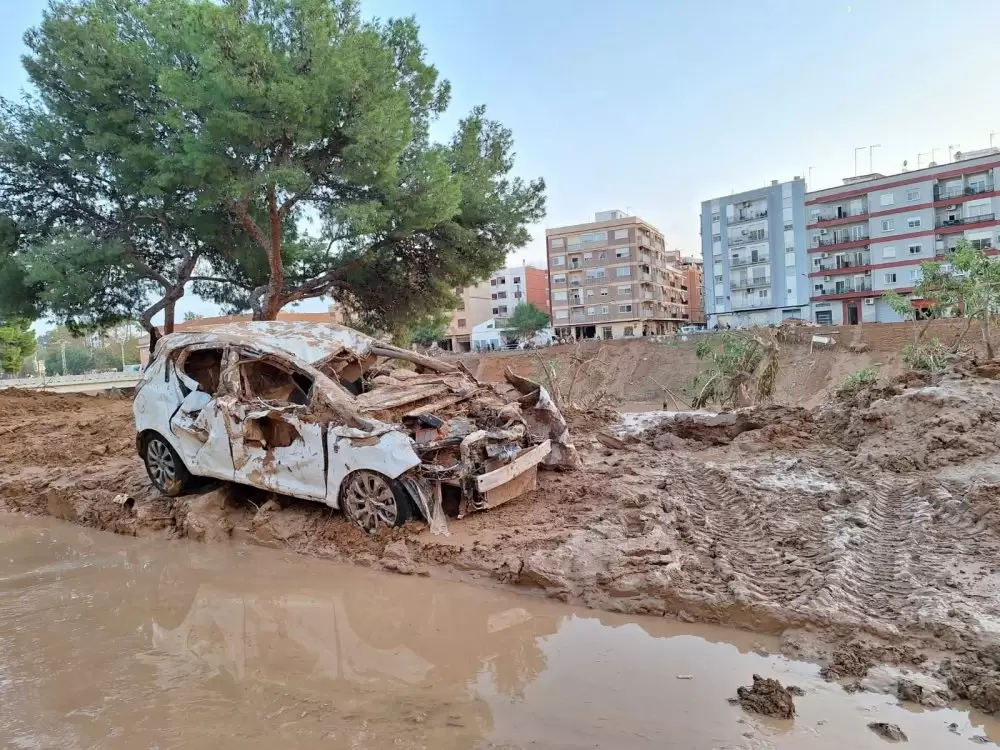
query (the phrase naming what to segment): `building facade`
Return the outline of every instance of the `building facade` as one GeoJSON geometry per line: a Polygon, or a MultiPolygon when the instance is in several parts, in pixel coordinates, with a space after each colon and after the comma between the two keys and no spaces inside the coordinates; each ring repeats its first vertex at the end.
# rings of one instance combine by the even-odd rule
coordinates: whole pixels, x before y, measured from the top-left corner
{"type": "Polygon", "coordinates": [[[688,294],[689,320],[690,324],[704,326],[706,322],[704,304],[704,263],[698,259],[684,256],[681,250],[666,251],[667,260],[686,274],[687,278],[686,282],[688,294]]]}
{"type": "Polygon", "coordinates": [[[669,263],[662,233],[649,223],[619,211],[607,211],[596,214],[593,222],[546,230],[552,321],[558,335],[578,339],[639,337],[666,333],[689,323],[687,274],[669,263]]]}
{"type": "Polygon", "coordinates": [[[704,302],[706,321],[709,326],[746,326],[776,324],[787,318],[808,318],[810,293],[807,274],[809,270],[806,251],[805,181],[796,177],[788,182],[773,181],[769,186],[703,202],[701,220],[702,249],[704,264],[704,302]]]}
{"type": "Polygon", "coordinates": [[[866,322],[892,322],[900,319],[882,298],[887,289],[906,295],[920,279],[920,263],[945,257],[962,237],[978,248],[997,248],[1000,240],[1000,193],[996,189],[1000,158],[1000,148],[956,155],[956,162],[888,176],[876,174],[844,180],[844,185],[807,194],[809,276],[813,321],[823,324],[856,324],[866,322]]]}
{"type": "Polygon", "coordinates": [[[451,320],[439,345],[445,350],[457,352],[467,352],[472,350],[471,340],[473,327],[486,320],[492,316],[491,284],[488,280],[474,286],[455,289],[455,293],[461,300],[458,306],[451,314],[451,320]]]}
{"type": "Polygon", "coordinates": [[[524,303],[531,303],[547,314],[551,315],[549,295],[549,274],[547,270],[527,265],[504,268],[494,273],[490,279],[492,307],[491,313],[501,326],[503,321],[510,316],[517,305],[524,303]]]}

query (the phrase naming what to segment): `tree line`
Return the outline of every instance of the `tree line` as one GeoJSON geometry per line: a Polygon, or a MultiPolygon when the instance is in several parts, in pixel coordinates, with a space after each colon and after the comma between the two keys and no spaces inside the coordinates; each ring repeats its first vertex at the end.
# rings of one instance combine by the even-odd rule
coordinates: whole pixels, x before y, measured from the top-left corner
{"type": "Polygon", "coordinates": [[[0,103],[0,323],[48,317],[74,331],[93,330],[135,318],[152,337],[173,330],[175,303],[191,290],[231,313],[252,312],[255,319],[274,319],[284,306],[314,297],[334,296],[365,326],[393,332],[455,306],[454,288],[473,285],[504,265],[507,253],[529,241],[528,226],[545,216],[544,180],[515,177],[512,133],[478,106],[461,119],[451,138],[439,143],[430,132],[449,106],[450,86],[428,60],[415,19],[365,20],[356,0],[54,0],[39,26],[26,33],[23,62],[31,87],[20,100],[0,103]],[[160,314],[164,321],[162,332],[151,321],[160,314]]]}

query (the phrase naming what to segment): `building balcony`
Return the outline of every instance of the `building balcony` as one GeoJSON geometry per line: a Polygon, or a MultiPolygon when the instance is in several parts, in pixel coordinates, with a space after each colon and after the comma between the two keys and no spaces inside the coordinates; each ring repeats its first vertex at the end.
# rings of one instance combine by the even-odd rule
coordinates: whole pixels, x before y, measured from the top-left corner
{"type": "Polygon", "coordinates": [[[733,311],[738,310],[771,307],[775,307],[770,297],[761,298],[759,297],[753,297],[755,298],[742,300],[738,299],[731,301],[731,308],[733,311]]]}
{"type": "Polygon", "coordinates": [[[731,225],[741,223],[762,219],[768,217],[768,212],[766,209],[762,211],[739,212],[731,218],[727,218],[727,225],[731,225]]]}
{"type": "Polygon", "coordinates": [[[995,220],[995,214],[991,213],[987,214],[982,214],[968,217],[951,219],[937,219],[936,224],[937,229],[938,228],[959,226],[990,221],[995,220]]]}
{"type": "Polygon", "coordinates": [[[934,201],[942,201],[972,195],[994,191],[994,184],[991,182],[987,182],[981,185],[948,187],[942,186],[935,186],[934,191],[934,201]]]}
{"type": "Polygon", "coordinates": [[[829,271],[867,266],[871,264],[871,256],[870,252],[866,251],[864,253],[856,254],[861,256],[857,257],[838,259],[823,262],[813,270],[817,271],[829,271]]]}
{"type": "Polygon", "coordinates": [[[820,237],[816,247],[827,247],[852,243],[865,243],[870,242],[870,236],[866,235],[853,236],[847,237],[835,235],[831,237],[820,237]]]}
{"type": "Polygon", "coordinates": [[[758,256],[755,258],[753,257],[745,259],[735,260],[731,260],[730,267],[734,268],[759,264],[770,263],[770,256],[758,256]]]}
{"type": "Polygon", "coordinates": [[[733,238],[729,238],[728,241],[729,246],[738,246],[755,242],[760,242],[767,241],[768,237],[767,232],[762,233],[754,233],[733,238]]]}
{"type": "Polygon", "coordinates": [[[825,223],[831,222],[848,223],[852,220],[861,221],[865,219],[869,213],[868,208],[864,208],[853,212],[845,209],[823,214],[815,218],[814,222],[809,226],[819,226],[825,223]]]}
{"type": "Polygon", "coordinates": [[[749,277],[741,279],[730,279],[730,290],[743,289],[747,289],[764,286],[770,286],[771,282],[771,278],[763,275],[758,277],[749,277]]]}
{"type": "Polygon", "coordinates": [[[870,279],[862,283],[850,282],[839,283],[831,288],[825,288],[818,292],[816,296],[830,296],[855,293],[871,292],[873,288],[870,279]]]}

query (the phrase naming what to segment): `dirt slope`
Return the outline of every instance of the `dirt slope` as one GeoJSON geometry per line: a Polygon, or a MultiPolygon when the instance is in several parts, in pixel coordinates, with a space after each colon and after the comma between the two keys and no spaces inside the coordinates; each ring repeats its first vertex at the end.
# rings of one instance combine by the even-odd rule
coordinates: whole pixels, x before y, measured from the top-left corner
{"type": "Polygon", "coordinates": [[[213,541],[242,540],[409,573],[481,576],[540,589],[549,596],[616,611],[664,614],[784,634],[796,654],[828,659],[816,650],[815,633],[838,649],[830,660],[854,666],[846,674],[862,680],[869,666],[885,661],[940,674],[926,694],[941,702],[963,695],[987,710],[1000,708],[1000,420],[1000,388],[995,369],[964,369],[933,384],[881,387],[810,410],[772,406],[754,416],[752,430],[718,439],[654,427],[621,450],[609,450],[594,438],[595,417],[575,420],[576,440],[588,468],[583,472],[543,475],[537,492],[499,508],[450,522],[451,536],[434,536],[420,523],[369,539],[324,505],[261,496],[241,487],[168,501],[152,492],[134,450],[129,401],[0,392],[0,509],[49,514],[124,533],[184,536],[213,541]]]}

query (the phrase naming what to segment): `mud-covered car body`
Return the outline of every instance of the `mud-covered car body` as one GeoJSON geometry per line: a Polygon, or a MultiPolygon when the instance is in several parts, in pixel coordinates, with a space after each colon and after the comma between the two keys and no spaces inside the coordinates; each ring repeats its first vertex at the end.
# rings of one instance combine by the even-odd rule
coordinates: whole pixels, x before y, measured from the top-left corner
{"type": "Polygon", "coordinates": [[[205,330],[175,333],[162,338],[136,390],[134,409],[139,450],[148,449],[150,435],[164,438],[191,475],[218,478],[341,508],[346,479],[360,473],[390,479],[433,525],[444,507],[456,513],[495,506],[534,488],[538,464],[575,468],[579,461],[561,416],[542,387],[508,373],[509,384],[482,384],[460,366],[397,348],[342,326],[291,322],[232,323],[205,330]]]}

